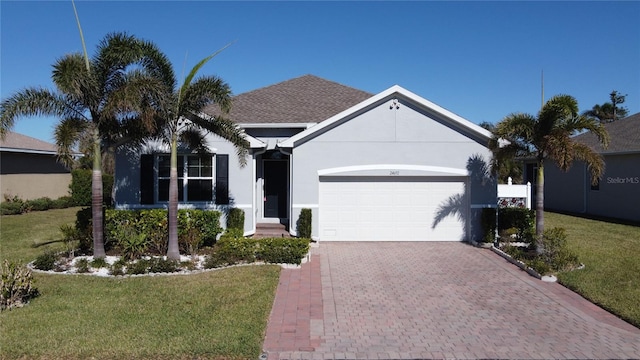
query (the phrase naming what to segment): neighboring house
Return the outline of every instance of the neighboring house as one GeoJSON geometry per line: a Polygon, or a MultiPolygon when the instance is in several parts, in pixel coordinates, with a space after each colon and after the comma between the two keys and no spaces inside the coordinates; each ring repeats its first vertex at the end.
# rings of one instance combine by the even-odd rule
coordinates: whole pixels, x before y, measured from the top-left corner
{"type": "MultiPolygon", "coordinates": [[[[583,162],[575,162],[568,172],[564,172],[553,166],[545,166],[545,209],[575,213],[640,222],[640,112],[629,117],[605,124],[611,140],[607,148],[603,149],[594,135],[590,133],[585,133],[578,135],[573,139],[591,147],[603,156],[606,166],[604,174],[597,185],[592,185],[590,173],[583,162]]],[[[525,178],[533,173],[534,169],[532,163],[525,168],[525,178]]]]}
{"type": "MultiPolygon", "coordinates": [[[[209,143],[212,155],[195,154],[185,149],[180,153],[180,205],[221,209],[236,207],[245,210],[245,235],[254,234],[258,223],[278,222],[286,225],[292,234],[296,235],[296,222],[303,207],[312,209],[312,237],[317,240],[382,241],[451,241],[480,240],[479,215],[482,207],[496,207],[496,183],[488,178],[486,170],[491,153],[487,146],[492,133],[396,85],[375,95],[308,75],[235,96],[230,117],[245,131],[251,147],[248,165],[241,168],[232,145],[212,134],[209,143]]],[[[168,197],[168,156],[166,148],[151,144],[141,149],[124,149],[116,155],[115,205],[121,209],[166,206],[168,197]]]]}
{"type": "Polygon", "coordinates": [[[57,150],[56,145],[13,132],[8,132],[4,140],[0,140],[0,185],[2,197],[0,201],[5,201],[5,198],[17,197],[23,200],[30,200],[45,197],[53,199],[69,195],[69,187],[71,180],[70,170],[57,161],[57,150]]]}

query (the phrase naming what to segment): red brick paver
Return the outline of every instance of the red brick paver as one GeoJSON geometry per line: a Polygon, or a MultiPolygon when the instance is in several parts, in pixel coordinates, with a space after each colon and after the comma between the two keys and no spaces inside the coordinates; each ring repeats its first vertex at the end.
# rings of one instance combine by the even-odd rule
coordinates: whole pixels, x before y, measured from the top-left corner
{"type": "Polygon", "coordinates": [[[311,261],[299,269],[283,270],[267,330],[264,348],[270,359],[413,359],[468,358],[551,359],[640,358],[640,330],[620,320],[558,284],[541,282],[520,270],[489,250],[476,248],[460,243],[324,243],[314,249],[311,261]]]}

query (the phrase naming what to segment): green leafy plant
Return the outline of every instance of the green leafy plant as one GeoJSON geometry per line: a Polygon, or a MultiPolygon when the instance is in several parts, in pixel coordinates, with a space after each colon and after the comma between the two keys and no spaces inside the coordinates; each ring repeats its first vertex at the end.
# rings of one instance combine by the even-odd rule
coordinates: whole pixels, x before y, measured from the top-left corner
{"type": "Polygon", "coordinates": [[[56,270],[56,264],[60,257],[57,253],[52,250],[47,250],[36,258],[33,263],[33,267],[39,270],[47,271],[56,270]]]}
{"type": "Polygon", "coordinates": [[[555,227],[544,231],[542,240],[543,246],[543,251],[541,255],[542,260],[550,266],[552,270],[561,271],[566,271],[576,267],[579,265],[578,257],[569,250],[567,243],[567,236],[564,228],[555,227]]]}
{"type": "Polygon", "coordinates": [[[202,239],[202,234],[198,228],[191,228],[184,232],[183,232],[179,238],[179,244],[182,251],[194,257],[197,255],[197,252],[203,242],[202,239]]]}
{"type": "Polygon", "coordinates": [[[309,239],[305,238],[266,238],[258,240],[259,251],[258,258],[268,263],[278,263],[295,264],[299,265],[304,257],[309,251],[309,239]]]}
{"type": "Polygon", "coordinates": [[[163,209],[149,209],[147,210],[141,210],[137,215],[138,220],[137,223],[140,227],[140,231],[145,233],[147,236],[150,253],[158,255],[165,255],[167,251],[168,239],[168,226],[167,211],[163,209]]]}
{"type": "Polygon", "coordinates": [[[148,273],[171,273],[179,271],[178,265],[178,261],[170,259],[159,257],[155,257],[148,260],[148,273]]]}
{"type": "Polygon", "coordinates": [[[138,259],[140,260],[129,262],[126,270],[126,274],[133,275],[144,274],[149,272],[150,263],[149,260],[145,259],[138,259]]]}
{"type": "Polygon", "coordinates": [[[125,226],[120,229],[121,233],[118,243],[122,253],[122,256],[128,260],[132,260],[140,258],[144,253],[147,248],[147,238],[146,234],[137,232],[134,226],[125,226]]]}
{"type": "Polygon", "coordinates": [[[127,262],[124,258],[120,258],[111,265],[110,269],[109,274],[113,276],[120,276],[125,274],[124,269],[127,264],[127,262]]]}
{"type": "Polygon", "coordinates": [[[227,220],[226,225],[227,229],[237,229],[244,230],[245,215],[243,210],[238,208],[231,208],[227,215],[227,220]]]}
{"type": "Polygon", "coordinates": [[[34,280],[31,271],[25,266],[4,260],[0,268],[0,311],[23,306],[31,299],[38,296],[38,290],[33,286],[34,280]]]}
{"type": "Polygon", "coordinates": [[[78,259],[75,264],[77,274],[78,273],[87,273],[90,271],[89,268],[89,261],[85,258],[81,258],[83,259],[78,259]]]}
{"type": "Polygon", "coordinates": [[[94,258],[90,263],[91,267],[99,269],[100,268],[104,268],[108,267],[108,264],[104,258],[94,258]]]}
{"type": "Polygon", "coordinates": [[[297,221],[297,233],[298,237],[310,239],[312,232],[312,213],[311,209],[303,208],[300,213],[299,217],[297,221]]]}

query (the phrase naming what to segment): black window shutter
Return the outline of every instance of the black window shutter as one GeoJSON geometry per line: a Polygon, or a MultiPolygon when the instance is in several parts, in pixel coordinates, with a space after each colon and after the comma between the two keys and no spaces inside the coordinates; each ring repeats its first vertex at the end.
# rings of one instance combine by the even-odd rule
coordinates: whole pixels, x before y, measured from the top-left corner
{"type": "Polygon", "coordinates": [[[140,160],[140,204],[154,204],[154,155],[150,154],[142,154],[140,160]]]}
{"type": "Polygon", "coordinates": [[[215,196],[215,203],[219,205],[229,205],[228,177],[229,169],[229,155],[216,155],[216,173],[215,196]]]}

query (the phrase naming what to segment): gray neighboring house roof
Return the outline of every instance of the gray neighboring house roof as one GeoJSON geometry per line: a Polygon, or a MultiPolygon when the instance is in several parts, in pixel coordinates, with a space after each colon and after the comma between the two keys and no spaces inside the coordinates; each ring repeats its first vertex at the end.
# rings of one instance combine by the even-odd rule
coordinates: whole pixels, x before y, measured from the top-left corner
{"type": "MultiPolygon", "coordinates": [[[[237,95],[232,100],[232,108],[228,117],[238,124],[272,124],[317,123],[327,119],[373,96],[373,94],[353,88],[312,75],[305,75],[300,77],[237,95]]],[[[208,106],[204,112],[213,115],[219,114],[218,106],[208,106]]]]}
{"type": "Polygon", "coordinates": [[[608,147],[605,150],[601,145],[596,136],[591,133],[586,133],[578,135],[573,139],[588,146],[602,154],[625,153],[635,153],[640,152],[640,112],[627,117],[604,125],[609,134],[610,138],[608,147]]]}
{"type": "Polygon", "coordinates": [[[57,149],[56,145],[34,138],[14,132],[8,131],[4,139],[0,139],[0,150],[10,152],[35,153],[57,155],[57,149]]]}

